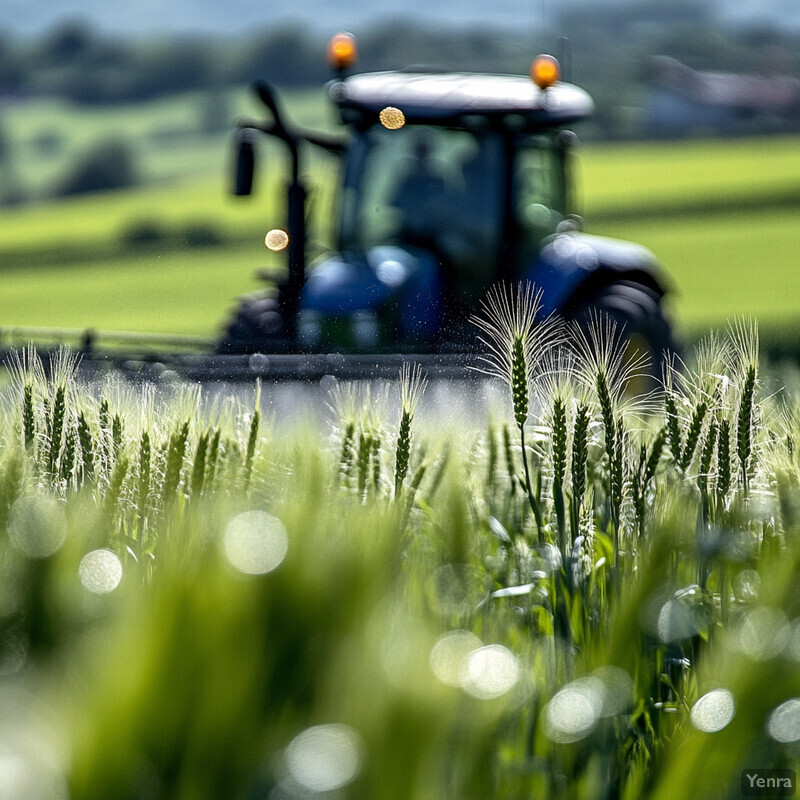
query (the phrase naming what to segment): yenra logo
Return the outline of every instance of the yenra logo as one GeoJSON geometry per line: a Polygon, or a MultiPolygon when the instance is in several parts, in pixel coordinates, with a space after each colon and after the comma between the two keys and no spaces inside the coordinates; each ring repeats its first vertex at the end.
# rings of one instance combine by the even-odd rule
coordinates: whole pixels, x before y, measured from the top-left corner
{"type": "Polygon", "coordinates": [[[794,770],[754,769],[745,769],[741,775],[741,791],[743,796],[772,797],[794,796],[796,789],[796,775],[794,770]]]}

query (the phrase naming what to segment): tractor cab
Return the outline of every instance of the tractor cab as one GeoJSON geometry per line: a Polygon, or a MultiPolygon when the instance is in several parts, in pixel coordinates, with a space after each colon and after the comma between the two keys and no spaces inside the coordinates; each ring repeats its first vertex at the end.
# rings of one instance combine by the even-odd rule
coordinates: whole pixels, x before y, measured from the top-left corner
{"type": "MultiPolygon", "coordinates": [[[[590,97],[579,88],[542,82],[541,88],[525,77],[465,74],[435,74],[405,71],[352,76],[331,85],[330,92],[352,134],[345,161],[340,224],[340,248],[365,250],[388,243],[422,249],[435,258],[446,286],[448,303],[471,308],[497,279],[519,279],[537,256],[544,238],[555,233],[570,215],[567,158],[572,138],[563,127],[589,114],[593,106],[590,97]]],[[[540,62],[553,70],[552,58],[540,62]]]]}
{"type": "Polygon", "coordinates": [[[498,281],[532,280],[545,290],[545,304],[551,312],[570,313],[570,303],[588,292],[590,298],[620,270],[654,298],[663,294],[655,277],[655,260],[642,248],[579,234],[570,191],[570,151],[575,138],[568,128],[591,113],[594,103],[582,88],[561,82],[558,63],[550,56],[537,57],[528,76],[400,71],[348,75],[356,57],[353,38],[338,34],[328,52],[338,76],[327,87],[348,135],[339,141],[290,129],[281,115],[273,91],[263,83],[258,89],[274,120],[269,124],[240,124],[237,193],[249,193],[253,167],[253,129],[284,139],[294,160],[288,205],[289,273],[277,296],[266,295],[245,301],[228,328],[222,349],[339,352],[434,352],[471,347],[474,334],[467,321],[488,288],[498,281]],[[306,266],[304,197],[298,158],[304,142],[341,154],[336,249],[306,266]]]}

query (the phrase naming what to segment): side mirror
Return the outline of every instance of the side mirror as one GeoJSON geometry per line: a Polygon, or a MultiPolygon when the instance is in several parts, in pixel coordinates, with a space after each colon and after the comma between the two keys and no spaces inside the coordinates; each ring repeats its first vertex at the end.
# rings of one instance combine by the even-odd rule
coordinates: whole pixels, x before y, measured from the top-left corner
{"type": "Polygon", "coordinates": [[[236,158],[234,192],[235,196],[250,196],[252,192],[255,169],[255,149],[252,132],[245,130],[239,130],[236,136],[236,158]]]}

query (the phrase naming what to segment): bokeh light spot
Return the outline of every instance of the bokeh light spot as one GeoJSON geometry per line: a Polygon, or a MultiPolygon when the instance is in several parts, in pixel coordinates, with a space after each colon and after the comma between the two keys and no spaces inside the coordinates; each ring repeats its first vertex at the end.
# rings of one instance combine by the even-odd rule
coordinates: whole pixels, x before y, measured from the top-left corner
{"type": "Polygon", "coordinates": [[[90,552],[83,557],[79,566],[79,576],[82,584],[89,591],[96,594],[105,594],[113,591],[120,583],[123,576],[123,568],[119,557],[113,552],[107,549],[99,549],[90,552]]]}
{"type": "Polygon", "coordinates": [[[286,529],[280,520],[264,511],[255,510],[240,514],[229,523],[223,536],[223,546],[225,555],[233,567],[246,574],[253,575],[265,574],[277,568],[285,558],[288,548],[288,537],[286,529]]]}
{"type": "Polygon", "coordinates": [[[348,726],[340,724],[328,724],[312,727],[302,732],[288,746],[285,753],[286,762],[291,778],[305,790],[316,793],[332,791],[348,784],[357,776],[361,768],[363,747],[361,740],[356,731],[348,726]]]}
{"type": "Polygon", "coordinates": [[[68,794],[64,779],[48,764],[41,763],[22,754],[4,750],[0,752],[0,800],[67,800],[68,794]]]}
{"type": "Polygon", "coordinates": [[[468,672],[467,658],[472,652],[481,648],[482,642],[476,635],[464,630],[457,630],[446,633],[439,637],[431,650],[429,661],[433,673],[439,680],[448,685],[460,687],[466,683],[468,672]]]}
{"type": "Polygon", "coordinates": [[[390,130],[396,130],[402,128],[405,124],[405,114],[399,109],[392,106],[387,106],[379,113],[379,120],[384,127],[390,130]]]}
{"type": "Polygon", "coordinates": [[[603,708],[605,690],[602,681],[597,678],[585,678],[566,685],[553,697],[546,707],[545,711],[546,729],[548,737],[553,741],[560,743],[569,743],[576,742],[586,737],[595,727],[601,715],[603,708]]]}
{"type": "Polygon", "coordinates": [[[726,689],[716,689],[707,693],[698,699],[692,708],[690,714],[692,724],[698,730],[709,733],[720,731],[730,723],[735,713],[735,701],[732,693],[726,689]]]}
{"type": "Polygon", "coordinates": [[[268,248],[273,251],[280,251],[288,247],[289,241],[289,237],[287,232],[281,229],[272,229],[265,235],[265,243],[268,248]]]}
{"type": "Polygon", "coordinates": [[[767,720],[767,731],[772,738],[781,743],[790,743],[800,740],[800,698],[793,698],[776,707],[767,720]]]}
{"type": "Polygon", "coordinates": [[[45,558],[54,554],[61,546],[66,538],[67,530],[66,516],[63,505],[56,500],[43,497],[26,496],[18,499],[11,508],[9,527],[9,537],[13,546],[24,555],[33,558],[45,558]]]}
{"type": "Polygon", "coordinates": [[[602,683],[603,687],[601,716],[610,717],[624,712],[633,704],[634,686],[632,678],[624,669],[608,664],[593,671],[592,677],[599,679],[602,683]]]}
{"type": "Polygon", "coordinates": [[[742,651],[753,660],[767,660],[778,655],[790,642],[792,630],[785,615],[781,610],[764,607],[757,607],[750,612],[743,621],[740,631],[740,643],[742,651]]]}
{"type": "Polygon", "coordinates": [[[500,645],[487,645],[471,652],[466,659],[466,672],[463,684],[464,691],[477,699],[492,699],[503,695],[515,686],[520,676],[520,668],[518,660],[511,651],[500,645]]]}

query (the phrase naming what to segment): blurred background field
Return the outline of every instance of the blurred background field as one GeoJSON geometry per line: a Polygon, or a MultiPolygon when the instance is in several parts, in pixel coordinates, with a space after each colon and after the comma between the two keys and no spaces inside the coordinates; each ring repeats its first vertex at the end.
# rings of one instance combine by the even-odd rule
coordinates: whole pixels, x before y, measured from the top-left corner
{"type": "MultiPolygon", "coordinates": [[[[308,21],[233,32],[234,22],[188,36],[172,29],[151,37],[116,29],[111,17],[69,18],[31,32],[7,33],[0,68],[0,239],[0,325],[91,327],[215,335],[238,295],[260,286],[255,271],[279,269],[283,261],[263,247],[264,232],[284,222],[284,156],[278,149],[266,151],[255,199],[238,202],[229,195],[230,141],[235,119],[261,111],[246,85],[257,77],[272,79],[281,87],[290,116],[302,125],[331,131],[335,124],[325,96],[324,42],[330,31],[308,21]]],[[[791,111],[750,107],[767,84],[740,83],[743,74],[774,81],[785,94],[800,71],[797,27],[770,6],[746,25],[744,7],[685,1],[665,12],[657,2],[584,6],[578,3],[524,12],[519,29],[453,23],[448,29],[409,20],[367,24],[361,32],[361,69],[385,69],[417,63],[476,70],[524,73],[536,51],[561,49],[560,33],[571,40],[570,78],[593,93],[598,108],[593,120],[579,128],[578,206],[589,232],[630,239],[648,246],[665,265],[673,288],[671,310],[678,332],[690,336],[737,314],[759,315],[763,332],[799,330],[797,257],[800,241],[796,220],[800,207],[800,124],[791,111]],[[696,80],[721,80],[720,88],[742,87],[750,105],[720,120],[697,114],[679,129],[657,114],[664,90],[656,56],[666,56],[691,68],[696,80]]],[[[315,240],[319,247],[331,241],[329,218],[336,173],[333,161],[314,157],[306,169],[314,192],[315,240]]]]}
{"type": "MultiPolygon", "coordinates": [[[[88,326],[213,335],[236,295],[257,287],[256,269],[279,269],[282,261],[263,247],[263,234],[285,220],[278,175],[264,171],[257,197],[243,202],[229,196],[229,140],[225,135],[193,145],[153,148],[146,162],[152,179],[143,187],[7,208],[0,218],[0,251],[4,272],[4,290],[0,299],[0,317],[6,325],[88,326]],[[170,174],[178,162],[185,164],[186,176],[170,174]]],[[[634,144],[591,143],[579,152],[579,200],[588,231],[637,241],[652,249],[668,270],[674,292],[672,311],[679,329],[699,330],[742,313],[756,314],[765,326],[800,321],[795,299],[800,292],[800,273],[794,267],[800,247],[800,229],[796,223],[800,202],[800,137],[783,136],[775,138],[634,144]]],[[[319,161],[310,177],[323,209],[330,208],[330,191],[336,179],[335,164],[319,161]]],[[[319,243],[330,238],[318,219],[319,243]]],[[[275,151],[270,166],[280,165],[280,152],[275,151]]],[[[324,97],[320,91],[319,104],[322,118],[324,97]]],[[[294,111],[292,94],[285,102],[294,111]]]]}

